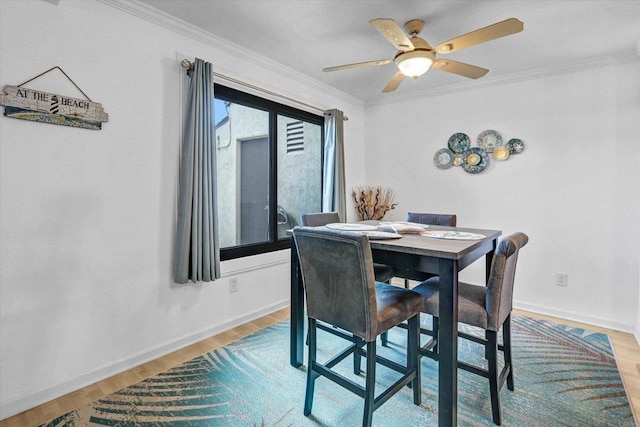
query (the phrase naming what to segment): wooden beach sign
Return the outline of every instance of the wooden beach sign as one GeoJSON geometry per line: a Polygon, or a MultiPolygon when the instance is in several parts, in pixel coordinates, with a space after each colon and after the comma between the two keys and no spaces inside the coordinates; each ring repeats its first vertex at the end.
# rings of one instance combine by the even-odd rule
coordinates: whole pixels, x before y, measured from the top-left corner
{"type": "Polygon", "coordinates": [[[98,130],[101,129],[101,124],[108,121],[108,117],[101,104],[86,100],[68,97],[68,96],[44,92],[21,87],[6,85],[0,97],[0,105],[5,106],[4,115],[8,117],[54,124],[98,130]]]}

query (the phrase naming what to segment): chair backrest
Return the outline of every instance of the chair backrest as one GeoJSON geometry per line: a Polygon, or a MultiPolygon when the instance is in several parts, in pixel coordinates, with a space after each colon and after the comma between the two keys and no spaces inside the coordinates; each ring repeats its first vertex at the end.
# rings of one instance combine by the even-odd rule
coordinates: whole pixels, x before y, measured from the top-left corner
{"type": "Polygon", "coordinates": [[[515,273],[519,250],[527,244],[528,240],[528,236],[521,232],[516,232],[502,239],[498,245],[493,258],[491,267],[490,276],[487,285],[487,291],[485,305],[488,317],[488,325],[487,329],[497,331],[510,313],[512,309],[513,290],[515,273]]]}
{"type": "Polygon", "coordinates": [[[456,227],[457,218],[455,214],[445,214],[423,213],[411,213],[411,212],[407,214],[407,221],[417,223],[432,225],[452,226],[456,227]]]}
{"type": "Polygon", "coordinates": [[[340,222],[340,218],[338,212],[321,212],[319,213],[309,213],[301,215],[301,225],[313,227],[322,226],[332,223],[336,223],[340,222]]]}
{"type": "Polygon", "coordinates": [[[297,226],[293,231],[306,297],[308,317],[326,322],[344,329],[368,341],[372,341],[378,328],[377,321],[377,305],[374,274],[371,250],[368,238],[361,233],[351,232],[320,228],[297,226]]]}

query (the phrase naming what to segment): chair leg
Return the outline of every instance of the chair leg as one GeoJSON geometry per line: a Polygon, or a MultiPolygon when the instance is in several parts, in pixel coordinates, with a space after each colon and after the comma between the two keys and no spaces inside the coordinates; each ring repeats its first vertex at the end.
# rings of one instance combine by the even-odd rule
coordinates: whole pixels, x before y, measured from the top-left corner
{"type": "Polygon", "coordinates": [[[414,404],[419,406],[421,403],[421,365],[418,350],[420,346],[420,325],[419,320],[420,314],[408,319],[407,338],[407,367],[409,371],[415,370],[416,374],[412,382],[410,383],[413,390],[413,394],[414,404]]]}
{"type": "Polygon", "coordinates": [[[487,330],[485,336],[487,341],[486,346],[486,352],[488,364],[488,376],[490,387],[490,393],[491,399],[493,420],[496,425],[501,425],[500,402],[498,380],[498,370],[497,355],[498,351],[497,346],[497,332],[493,331],[487,330]]]}
{"type": "Polygon", "coordinates": [[[354,352],[354,367],[353,371],[355,375],[359,375],[361,372],[361,357],[360,348],[364,345],[364,341],[363,339],[359,337],[354,335],[354,345],[356,346],[354,352]]]}
{"type": "Polygon", "coordinates": [[[382,346],[387,347],[388,347],[388,331],[385,331],[385,332],[381,334],[381,338],[382,346]]]}
{"type": "Polygon", "coordinates": [[[435,344],[433,348],[433,353],[438,353],[438,340],[439,326],[438,321],[439,321],[438,317],[432,316],[432,323],[433,339],[435,340],[435,344]]]}
{"type": "Polygon", "coordinates": [[[376,340],[367,343],[367,352],[366,357],[367,361],[366,370],[365,391],[364,398],[364,404],[363,427],[370,427],[372,423],[372,418],[374,409],[375,388],[376,366],[376,340]]]}
{"type": "Polygon", "coordinates": [[[307,338],[309,343],[308,353],[307,374],[307,379],[304,410],[304,415],[307,416],[311,413],[313,402],[315,381],[317,377],[313,370],[313,368],[316,358],[317,345],[316,332],[316,320],[309,318],[308,321],[308,334],[307,338]]]}
{"type": "Polygon", "coordinates": [[[506,381],[507,382],[507,386],[510,391],[514,391],[513,363],[512,362],[511,339],[511,315],[509,314],[505,320],[503,327],[503,344],[505,365],[509,367],[509,370],[506,381]]]}
{"type": "MultiPolygon", "coordinates": [[[[381,335],[381,340],[382,346],[387,347],[388,347],[388,332],[386,331],[382,334],[381,335]]],[[[391,278],[384,283],[391,284],[391,278]]]]}

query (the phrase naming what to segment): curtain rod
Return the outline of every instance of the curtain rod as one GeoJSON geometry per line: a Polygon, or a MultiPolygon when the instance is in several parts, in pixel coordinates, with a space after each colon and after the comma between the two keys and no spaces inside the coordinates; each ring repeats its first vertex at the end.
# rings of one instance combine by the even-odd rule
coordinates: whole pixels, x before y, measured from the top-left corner
{"type": "MultiPolygon", "coordinates": [[[[321,108],[315,106],[295,99],[272,91],[222,74],[216,72],[212,72],[213,76],[256,90],[260,91],[267,94],[291,101],[299,105],[302,105],[310,108],[324,113],[329,110],[321,108]]],[[[183,59],[181,62],[181,66],[187,71],[193,68],[193,63],[187,59],[183,59]]],[[[345,115],[344,120],[349,120],[345,115]]]]}

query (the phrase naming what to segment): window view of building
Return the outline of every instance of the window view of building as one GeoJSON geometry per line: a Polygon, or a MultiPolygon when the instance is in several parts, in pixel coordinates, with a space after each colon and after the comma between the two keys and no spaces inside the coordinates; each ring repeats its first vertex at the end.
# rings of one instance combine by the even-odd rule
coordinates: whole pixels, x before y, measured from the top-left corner
{"type": "Polygon", "coordinates": [[[320,211],[322,190],[323,116],[315,115],[225,87],[216,85],[214,106],[216,127],[218,213],[221,260],[286,248],[290,244],[286,230],[296,226],[302,213],[320,211]]]}
{"type": "Polygon", "coordinates": [[[286,237],[286,231],[287,227],[283,227],[286,215],[287,224],[297,224],[302,213],[321,212],[322,180],[322,158],[323,150],[322,129],[321,125],[295,119],[278,114],[277,124],[278,128],[278,171],[277,191],[278,209],[283,209],[278,214],[278,238],[286,237]]]}

